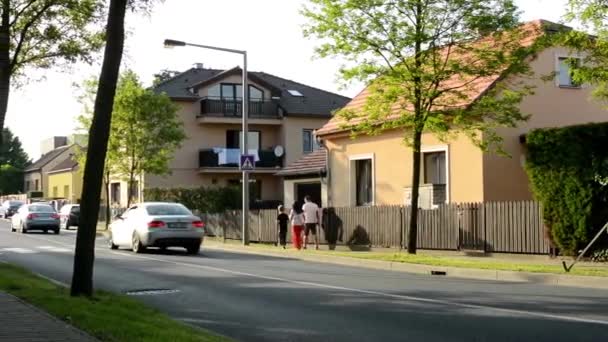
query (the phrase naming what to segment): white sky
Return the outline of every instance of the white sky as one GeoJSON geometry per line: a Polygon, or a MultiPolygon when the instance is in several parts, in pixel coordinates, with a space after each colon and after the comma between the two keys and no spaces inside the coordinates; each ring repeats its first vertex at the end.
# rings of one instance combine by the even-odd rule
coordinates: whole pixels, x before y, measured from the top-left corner
{"type": "MultiPolygon", "coordinates": [[[[164,4],[157,5],[151,15],[146,17],[129,14],[128,25],[132,33],[127,39],[123,68],[130,68],[139,74],[146,85],[151,83],[152,75],[162,69],[185,70],[197,62],[203,62],[205,67],[228,68],[241,64],[241,56],[192,48],[163,49],[162,43],[165,38],[170,38],[203,44],[248,50],[248,70],[265,72],[352,97],[362,89],[359,83],[341,90],[335,78],[341,61],[329,59],[312,59],[315,42],[303,38],[301,26],[304,21],[298,12],[305,0],[166,0],[164,4]]],[[[48,137],[71,134],[75,128],[75,118],[81,111],[73,84],[99,73],[99,65],[89,66],[78,65],[69,73],[47,72],[35,77],[45,79],[27,85],[11,92],[6,124],[22,141],[25,149],[33,159],[39,158],[40,141],[48,137]]],[[[515,0],[523,12],[523,20],[543,19],[558,21],[563,13],[566,0],[515,0]]]]}

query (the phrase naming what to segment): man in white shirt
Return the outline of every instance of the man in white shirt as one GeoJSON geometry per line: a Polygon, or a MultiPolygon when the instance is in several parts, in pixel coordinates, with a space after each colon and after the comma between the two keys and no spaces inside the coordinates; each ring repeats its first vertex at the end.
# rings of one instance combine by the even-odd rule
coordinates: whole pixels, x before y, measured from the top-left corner
{"type": "Polygon", "coordinates": [[[304,213],[305,219],[305,226],[304,247],[306,250],[308,242],[308,237],[311,232],[314,237],[316,249],[319,249],[319,244],[317,232],[317,226],[319,223],[319,208],[316,203],[312,202],[311,197],[307,195],[305,198],[305,203],[302,208],[304,213]]]}

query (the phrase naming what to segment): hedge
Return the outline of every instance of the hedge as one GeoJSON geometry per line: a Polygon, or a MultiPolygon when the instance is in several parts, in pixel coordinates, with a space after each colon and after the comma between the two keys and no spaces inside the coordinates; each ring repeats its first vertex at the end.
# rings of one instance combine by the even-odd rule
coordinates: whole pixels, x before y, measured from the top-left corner
{"type": "Polygon", "coordinates": [[[564,254],[575,254],[587,244],[608,219],[608,123],[600,123],[549,129],[538,129],[531,132],[525,137],[528,151],[526,170],[530,179],[532,191],[537,199],[543,204],[545,224],[549,229],[551,237],[564,254]]]}
{"type": "Polygon", "coordinates": [[[144,197],[146,201],[178,202],[193,210],[197,210],[203,213],[215,213],[222,212],[226,210],[232,210],[241,208],[241,196],[240,187],[211,187],[189,188],[152,188],[144,190],[144,197]]]}

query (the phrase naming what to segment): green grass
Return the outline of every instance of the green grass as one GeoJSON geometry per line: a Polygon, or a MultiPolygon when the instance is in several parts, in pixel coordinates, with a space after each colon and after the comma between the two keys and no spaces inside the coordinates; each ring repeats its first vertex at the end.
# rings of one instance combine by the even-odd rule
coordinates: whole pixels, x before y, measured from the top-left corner
{"type": "MultiPolygon", "coordinates": [[[[580,264],[575,266],[569,273],[565,272],[561,264],[557,260],[555,264],[537,264],[530,262],[525,262],[507,261],[500,259],[495,259],[479,257],[438,256],[421,253],[414,255],[403,253],[379,252],[355,251],[333,251],[308,249],[297,252],[306,255],[318,255],[346,257],[382,261],[407,263],[436,266],[480,269],[493,270],[514,271],[571,275],[594,276],[599,276],[608,277],[608,266],[604,266],[594,267],[580,264]]],[[[250,248],[280,252],[281,250],[271,244],[251,244],[250,248]]],[[[231,241],[226,244],[232,244],[231,241]]]]}
{"type": "Polygon", "coordinates": [[[206,331],[188,326],[173,320],[166,315],[126,296],[102,291],[97,291],[92,299],[80,297],[70,297],[68,289],[56,285],[21,268],[7,264],[0,263],[0,290],[7,292],[28,302],[71,324],[103,341],[117,342],[122,341],[159,341],[230,341],[206,331]]]}

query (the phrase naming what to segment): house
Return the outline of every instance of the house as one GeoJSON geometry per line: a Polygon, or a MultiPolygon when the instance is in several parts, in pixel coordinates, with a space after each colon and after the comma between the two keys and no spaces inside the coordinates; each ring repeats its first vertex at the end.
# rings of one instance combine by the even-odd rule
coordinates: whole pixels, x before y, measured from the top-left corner
{"type": "MultiPolygon", "coordinates": [[[[171,175],[163,176],[143,174],[139,188],[172,187],[227,186],[241,184],[241,173],[239,169],[240,148],[242,136],[241,129],[242,112],[241,105],[241,84],[242,72],[240,68],[221,70],[204,68],[200,63],[196,66],[156,86],[155,91],[167,94],[179,107],[178,115],[183,123],[187,138],[175,153],[170,164],[171,175]]],[[[331,117],[333,111],[344,106],[350,99],[346,97],[263,72],[248,72],[249,94],[249,128],[248,139],[249,153],[255,156],[255,170],[250,173],[250,192],[255,200],[274,201],[283,199],[283,179],[275,174],[307,153],[313,152],[317,147],[313,132],[323,126],[331,117]]],[[[124,182],[115,181],[111,185],[111,198],[122,204],[126,203],[126,186],[124,182]]]]}
{"type": "MultiPolygon", "coordinates": [[[[420,207],[427,208],[446,202],[462,203],[469,202],[528,200],[532,198],[527,175],[524,169],[526,155],[525,134],[535,128],[556,127],[595,122],[608,121],[608,114],[600,103],[590,100],[592,89],[586,85],[577,85],[572,81],[566,59],[577,56],[564,47],[553,46],[545,48],[528,61],[535,77],[524,80],[535,87],[534,94],[526,97],[520,104],[521,111],[532,116],[527,122],[522,122],[515,128],[501,128],[496,132],[504,139],[503,148],[511,157],[504,157],[484,152],[472,144],[466,136],[460,134],[446,144],[432,134],[423,134],[422,145],[420,207]],[[555,75],[553,81],[542,80],[541,76],[555,75]]],[[[336,116],[316,133],[328,148],[329,172],[329,192],[332,206],[397,205],[409,204],[411,191],[412,165],[412,150],[403,144],[403,130],[390,130],[376,136],[360,136],[355,139],[350,139],[348,130],[336,116]]],[[[481,82],[466,101],[470,104],[477,96],[481,96],[496,82],[502,81],[501,75],[496,75],[485,82],[481,82]]],[[[555,24],[540,20],[526,24],[538,32],[537,38],[555,24]]],[[[354,110],[361,109],[369,92],[364,90],[346,106],[354,110]]]]}
{"type": "Polygon", "coordinates": [[[41,144],[41,157],[24,170],[24,192],[30,194],[33,192],[42,193],[42,197],[49,197],[51,194],[49,190],[49,171],[53,170],[56,166],[65,160],[69,155],[74,153],[76,145],[70,144],[71,140],[66,137],[55,137],[45,140],[41,144]]]}
{"type": "Polygon", "coordinates": [[[57,164],[47,172],[48,176],[48,192],[47,196],[51,198],[61,198],[66,200],[70,203],[80,203],[82,188],[82,175],[78,163],[75,159],[73,154],[68,154],[62,161],[57,164]]]}
{"type": "Polygon", "coordinates": [[[287,166],[275,175],[283,177],[283,183],[284,203],[289,207],[296,201],[303,202],[306,195],[310,196],[312,201],[322,206],[328,202],[326,157],[327,157],[325,149],[319,148],[313,152],[304,155],[298,160],[287,166]]]}

